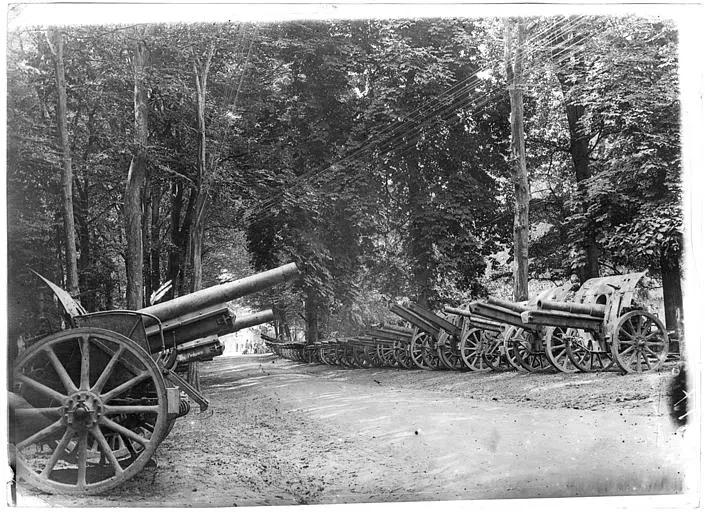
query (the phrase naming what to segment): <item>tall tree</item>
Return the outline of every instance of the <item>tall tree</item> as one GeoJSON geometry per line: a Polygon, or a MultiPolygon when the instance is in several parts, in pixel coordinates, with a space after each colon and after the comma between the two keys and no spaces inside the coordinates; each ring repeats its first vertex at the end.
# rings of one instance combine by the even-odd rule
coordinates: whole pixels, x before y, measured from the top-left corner
{"type": "Polygon", "coordinates": [[[522,21],[517,23],[516,49],[513,45],[512,22],[505,20],[505,66],[511,106],[511,147],[515,201],[514,229],[513,233],[514,271],[514,281],[513,294],[515,302],[528,300],[529,198],[529,188],[524,137],[523,106],[523,70],[525,26],[522,21]]]}
{"type": "Polygon", "coordinates": [[[142,199],[146,181],[147,170],[148,122],[147,88],[146,81],[148,61],[148,52],[145,40],[141,36],[134,44],[132,59],[134,75],[134,145],[133,154],[128,173],[124,204],[125,220],[125,230],[127,245],[125,259],[127,277],[126,290],[127,308],[132,309],[141,309],[144,304],[143,271],[143,229],[142,222],[143,208],[142,199]]]}
{"type": "Polygon", "coordinates": [[[197,102],[197,123],[199,136],[197,170],[195,184],[197,188],[195,192],[196,196],[193,215],[191,219],[190,234],[190,245],[191,291],[201,290],[203,273],[202,266],[202,256],[205,221],[205,216],[208,203],[210,184],[213,178],[209,169],[208,160],[206,129],[206,104],[208,80],[211,64],[215,50],[215,43],[211,41],[203,58],[194,57],[193,69],[195,77],[197,102]]]}
{"type": "Polygon", "coordinates": [[[67,122],[67,97],[64,58],[64,36],[62,30],[49,30],[47,36],[48,43],[54,60],[57,96],[57,103],[56,114],[59,142],[62,155],[62,211],[64,222],[65,250],[67,285],[69,291],[75,298],[79,298],[79,288],[75,225],[73,203],[73,175],[71,149],[69,138],[67,122]]]}

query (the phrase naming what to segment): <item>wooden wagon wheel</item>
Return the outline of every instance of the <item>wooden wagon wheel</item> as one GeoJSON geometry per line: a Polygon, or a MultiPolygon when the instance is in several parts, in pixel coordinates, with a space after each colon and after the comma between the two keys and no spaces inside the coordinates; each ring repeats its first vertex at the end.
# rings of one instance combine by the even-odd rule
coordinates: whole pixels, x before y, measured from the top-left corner
{"type": "Polygon", "coordinates": [[[516,355],[515,345],[513,342],[515,335],[518,331],[523,331],[523,329],[511,326],[503,332],[503,338],[502,342],[505,356],[507,361],[512,368],[519,371],[527,371],[518,361],[516,355]]]}
{"type": "Polygon", "coordinates": [[[336,363],[334,352],[336,351],[330,347],[325,345],[320,347],[319,352],[319,357],[323,363],[329,366],[335,365],[336,363]]]}
{"type": "Polygon", "coordinates": [[[514,354],[517,362],[526,370],[530,372],[544,371],[552,368],[546,356],[545,349],[540,337],[537,333],[523,329],[517,329],[514,334],[511,341],[514,349],[514,354]]]}
{"type": "Polygon", "coordinates": [[[449,369],[459,371],[463,371],[467,369],[461,357],[459,346],[455,338],[446,334],[447,338],[443,343],[438,343],[438,347],[437,349],[438,355],[443,365],[449,369]]]}
{"type": "Polygon", "coordinates": [[[571,328],[566,331],[564,337],[569,358],[575,367],[582,372],[593,372],[606,371],[611,369],[613,365],[613,360],[611,354],[600,341],[599,334],[584,330],[571,328]]]}
{"type": "Polygon", "coordinates": [[[378,367],[382,366],[382,362],[377,354],[376,347],[366,345],[362,348],[366,359],[371,367],[378,367]]]}
{"type": "Polygon", "coordinates": [[[393,345],[378,344],[376,348],[377,355],[382,364],[386,366],[395,366],[396,362],[395,353],[395,349],[393,345]]]}
{"type": "Polygon", "coordinates": [[[70,494],[93,494],[106,491],[130,479],[144,467],[165,435],[168,421],[165,383],[160,371],[150,355],[132,340],[108,330],[93,328],[79,328],[60,332],[39,341],[20,356],[13,370],[13,390],[28,407],[12,409],[15,422],[14,445],[18,476],[43,491],[70,494]]]}
{"type": "Polygon", "coordinates": [[[502,333],[486,330],[482,330],[483,343],[485,348],[482,354],[483,360],[488,367],[495,371],[500,371],[504,369],[512,369],[513,367],[507,363],[507,359],[504,354],[504,341],[502,333]]]}
{"type": "Polygon", "coordinates": [[[425,334],[419,331],[416,331],[413,336],[410,344],[409,353],[411,360],[416,367],[423,369],[431,369],[428,365],[424,357],[425,349],[425,334]]]}
{"type": "Polygon", "coordinates": [[[411,356],[411,346],[410,342],[404,342],[395,348],[395,359],[397,363],[402,367],[406,369],[410,369],[416,367],[416,365],[413,360],[411,356]]]}
{"type": "Polygon", "coordinates": [[[546,356],[551,365],[557,370],[564,373],[574,373],[578,371],[575,366],[569,358],[565,335],[567,330],[562,327],[548,327],[546,330],[544,340],[546,356]]]}
{"type": "Polygon", "coordinates": [[[462,360],[468,369],[476,371],[485,370],[488,366],[483,357],[486,348],[481,329],[471,328],[464,333],[460,343],[460,352],[462,360]]]}
{"type": "Polygon", "coordinates": [[[438,354],[435,339],[429,334],[423,334],[423,348],[422,357],[428,369],[437,370],[445,367],[438,354]]]}
{"type": "Polygon", "coordinates": [[[668,354],[668,348],[669,342],[667,332],[661,321],[654,315],[645,311],[632,311],[620,317],[611,338],[611,350],[613,358],[622,370],[629,373],[636,372],[655,371],[664,363],[668,354]]]}

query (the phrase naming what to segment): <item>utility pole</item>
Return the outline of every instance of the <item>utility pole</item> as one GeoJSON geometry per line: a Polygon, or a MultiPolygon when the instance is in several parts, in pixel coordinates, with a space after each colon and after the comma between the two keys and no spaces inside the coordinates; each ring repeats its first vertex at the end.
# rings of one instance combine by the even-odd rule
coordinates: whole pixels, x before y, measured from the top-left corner
{"type": "Polygon", "coordinates": [[[505,63],[511,110],[510,122],[511,126],[511,144],[512,166],[515,196],[515,211],[513,229],[514,255],[514,276],[513,297],[515,301],[523,301],[528,300],[528,275],[529,189],[525,147],[523,120],[523,65],[525,33],[525,24],[520,20],[517,24],[516,48],[513,48],[513,22],[505,19],[505,63]]]}

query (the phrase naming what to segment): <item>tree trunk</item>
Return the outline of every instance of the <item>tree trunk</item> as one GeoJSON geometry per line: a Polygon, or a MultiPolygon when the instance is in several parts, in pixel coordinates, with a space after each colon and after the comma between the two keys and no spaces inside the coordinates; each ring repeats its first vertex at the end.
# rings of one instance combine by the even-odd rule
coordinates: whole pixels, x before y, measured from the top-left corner
{"type": "Polygon", "coordinates": [[[50,30],[46,36],[53,56],[55,66],[57,93],[57,121],[59,141],[61,148],[63,165],[62,180],[62,206],[65,236],[65,255],[68,291],[74,297],[78,299],[79,295],[79,284],[77,260],[76,239],[73,205],[73,177],[71,151],[68,138],[67,117],[67,100],[65,74],[63,54],[63,32],[56,30],[50,30]]]}
{"type": "Polygon", "coordinates": [[[159,183],[153,183],[151,194],[152,200],[152,212],[150,224],[150,236],[151,240],[150,253],[151,270],[150,275],[151,288],[156,291],[161,285],[160,247],[161,243],[159,230],[160,212],[160,208],[162,193],[159,183]]]}
{"type": "Polygon", "coordinates": [[[408,201],[410,242],[412,269],[416,293],[415,302],[423,308],[429,308],[429,300],[433,292],[431,268],[432,264],[431,257],[431,248],[429,244],[429,239],[424,235],[427,229],[424,206],[426,202],[424,186],[419,170],[418,155],[413,151],[407,157],[408,201]]]}
{"type": "MultiPolygon", "coordinates": [[[[666,327],[668,331],[672,331],[676,333],[678,338],[682,339],[683,308],[683,304],[681,282],[681,272],[680,261],[678,257],[667,257],[662,255],[660,259],[663,288],[664,304],[666,327]]],[[[680,352],[678,339],[674,339],[669,345],[669,352],[680,352]]]]}
{"type": "Polygon", "coordinates": [[[206,104],[208,75],[215,50],[215,46],[212,42],[208,49],[205,61],[201,64],[198,58],[194,64],[194,69],[197,93],[197,119],[199,134],[199,144],[197,188],[197,193],[190,228],[190,255],[191,283],[191,291],[202,289],[202,254],[205,216],[208,205],[210,176],[208,170],[206,136],[205,108],[206,104]]]}
{"type": "MultiPolygon", "coordinates": [[[[578,193],[580,197],[585,197],[584,188],[582,182],[591,176],[589,164],[589,135],[586,131],[581,121],[585,111],[585,107],[572,101],[570,98],[571,80],[562,73],[557,73],[557,77],[561,86],[563,93],[570,138],[570,151],[576,179],[578,186],[578,193]]],[[[575,269],[582,283],[590,278],[599,276],[599,249],[595,240],[595,232],[589,225],[582,232],[581,248],[584,252],[586,263],[575,269]]]]}
{"type": "Polygon", "coordinates": [[[141,40],[136,43],[133,59],[134,80],[135,150],[129,170],[125,195],[126,249],[126,267],[127,281],[126,288],[127,308],[132,309],[140,309],[144,306],[143,273],[142,206],[142,196],[146,181],[147,149],[148,136],[147,125],[148,120],[146,82],[147,50],[145,42],[141,40]]]}
{"type": "Polygon", "coordinates": [[[172,184],[171,189],[171,210],[170,214],[171,234],[171,245],[169,250],[167,266],[167,280],[171,280],[172,284],[171,291],[167,293],[167,298],[172,299],[178,295],[179,283],[181,277],[183,273],[183,263],[184,259],[182,249],[181,214],[183,207],[183,184],[177,182],[172,184]]]}
{"type": "Polygon", "coordinates": [[[509,87],[511,111],[511,142],[513,166],[513,176],[515,196],[515,208],[513,237],[514,241],[514,281],[513,294],[515,302],[528,300],[528,266],[529,198],[530,200],[524,137],[523,118],[523,59],[525,28],[522,22],[518,23],[517,45],[515,53],[512,47],[512,34],[510,21],[505,22],[505,63],[509,87]]]}
{"type": "Polygon", "coordinates": [[[319,302],[314,292],[310,291],[306,293],[305,304],[306,339],[306,344],[316,343],[319,339],[319,302]]]}
{"type": "Polygon", "coordinates": [[[143,249],[143,278],[145,301],[148,303],[152,294],[156,289],[152,289],[151,272],[151,263],[152,247],[153,241],[151,235],[152,207],[153,203],[152,199],[151,188],[145,188],[145,192],[143,202],[142,231],[143,249]]]}

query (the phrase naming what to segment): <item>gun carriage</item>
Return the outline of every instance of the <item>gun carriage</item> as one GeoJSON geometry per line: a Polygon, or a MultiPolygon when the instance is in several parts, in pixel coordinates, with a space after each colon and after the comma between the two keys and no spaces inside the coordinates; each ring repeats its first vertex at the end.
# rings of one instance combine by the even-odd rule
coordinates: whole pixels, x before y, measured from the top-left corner
{"type": "Polygon", "coordinates": [[[522,320],[531,324],[548,326],[562,334],[546,340],[546,350],[559,361],[559,369],[565,368],[567,359],[579,371],[598,371],[610,369],[615,362],[621,370],[628,373],[658,370],[668,357],[669,340],[667,331],[661,321],[637,301],[637,292],[646,272],[589,279],[577,291],[571,303],[542,298],[536,302],[537,309],[522,313],[522,320]]]}
{"type": "Polygon", "coordinates": [[[489,367],[496,370],[500,369],[504,360],[516,370],[537,371],[553,368],[553,362],[546,355],[544,338],[553,336],[555,329],[524,322],[521,314],[532,309],[539,299],[560,300],[566,298],[571,292],[574,285],[570,283],[544,291],[528,303],[515,303],[490,297],[486,302],[474,302],[469,305],[467,310],[457,310],[461,314],[470,319],[470,323],[475,325],[478,330],[472,334],[479,341],[474,346],[482,353],[482,358],[489,367]]]}
{"type": "Polygon", "coordinates": [[[17,357],[12,372],[10,411],[11,440],[17,476],[44,491],[71,494],[93,494],[106,491],[130,479],[145,466],[178,417],[188,413],[189,403],[180,396],[183,391],[205,410],[209,401],[176,371],[179,364],[212,358],[222,352],[215,337],[270,320],[274,317],[270,310],[237,318],[223,305],[228,301],[257,292],[296,277],[299,269],[293,263],[235,281],[218,285],[135,311],[118,310],[88,313],[63,290],[44,278],[65,310],[68,328],[34,341],[17,357]]]}

